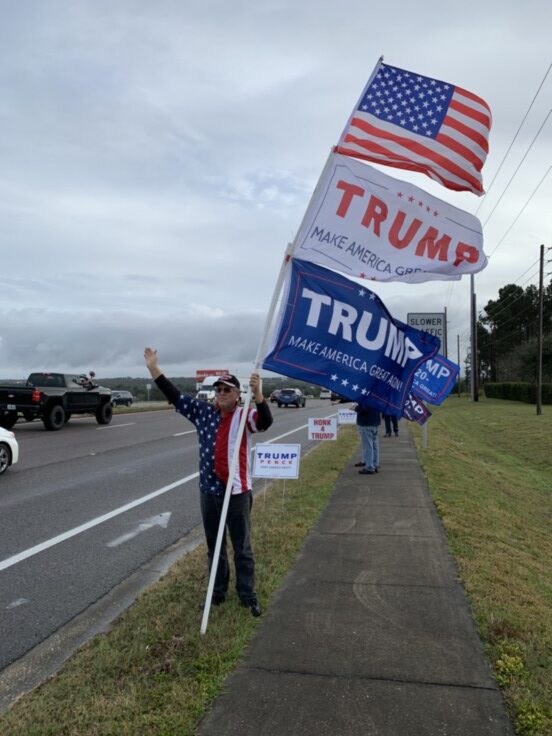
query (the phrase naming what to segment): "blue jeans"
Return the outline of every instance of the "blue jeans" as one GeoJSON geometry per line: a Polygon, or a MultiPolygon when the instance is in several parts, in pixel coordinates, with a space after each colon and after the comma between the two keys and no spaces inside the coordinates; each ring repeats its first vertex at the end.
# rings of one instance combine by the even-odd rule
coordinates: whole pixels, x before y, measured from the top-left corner
{"type": "Polygon", "coordinates": [[[375,469],[379,467],[379,426],[363,426],[357,425],[362,444],[363,452],[363,460],[367,469],[375,469]]]}

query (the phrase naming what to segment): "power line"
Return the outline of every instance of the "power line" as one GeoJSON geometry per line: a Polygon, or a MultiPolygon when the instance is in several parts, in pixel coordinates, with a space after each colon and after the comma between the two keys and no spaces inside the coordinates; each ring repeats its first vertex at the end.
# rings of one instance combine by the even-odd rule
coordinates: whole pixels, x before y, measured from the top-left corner
{"type": "MultiPolygon", "coordinates": [[[[516,278],[514,282],[510,282],[510,284],[517,285],[519,280],[530,270],[539,263],[540,259],[541,258],[537,258],[521,275],[516,278]]],[[[525,281],[527,281],[534,277],[535,274],[533,274],[525,281]]],[[[481,316],[483,310],[479,310],[479,316],[481,316]]],[[[514,301],[517,300],[517,296],[514,301]]],[[[522,285],[524,284],[520,284],[520,286],[522,285]]],[[[504,287],[499,287],[502,288],[504,287]]]]}
{"type": "MultiPolygon", "coordinates": [[[[485,195],[489,193],[511,149],[527,117],[552,67],[552,62],[548,68],[521,122],[494,176],[489,186],[485,195]]],[[[485,200],[483,196],[475,212],[476,216],[485,200]]]]}
{"type": "Polygon", "coordinates": [[[519,170],[524,161],[538,137],[540,133],[545,125],[552,111],[550,108],[544,120],[532,141],[507,184],[495,205],[488,216],[482,226],[485,227],[500,203],[503,197],[519,170]]]}
{"type": "MultiPolygon", "coordinates": [[[[526,295],[525,291],[524,291],[503,305],[501,309],[497,312],[495,312],[493,316],[496,316],[500,314],[505,310],[508,309],[520,299],[526,295]]],[[[538,270],[529,276],[523,284],[519,284],[520,288],[526,283],[532,279],[538,274],[538,270]]],[[[478,312],[478,319],[481,319],[483,316],[483,312],[487,310],[484,308],[478,312]]],[[[488,317],[490,315],[485,315],[488,317]]]]}
{"type": "Polygon", "coordinates": [[[512,223],[501,238],[493,250],[489,255],[490,258],[496,251],[513,227],[527,206],[542,184],[552,168],[552,164],[546,172],[529,198],[523,206],[516,217],[512,223]]]}

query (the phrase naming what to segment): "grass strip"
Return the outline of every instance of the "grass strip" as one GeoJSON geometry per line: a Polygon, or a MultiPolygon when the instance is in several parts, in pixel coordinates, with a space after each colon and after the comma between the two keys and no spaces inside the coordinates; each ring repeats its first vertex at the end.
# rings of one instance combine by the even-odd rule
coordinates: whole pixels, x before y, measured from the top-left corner
{"type": "MultiPolygon", "coordinates": [[[[200,636],[201,611],[197,608],[207,589],[206,549],[202,546],[178,561],[162,579],[142,594],[131,608],[116,621],[108,633],[98,636],[68,660],[59,674],[19,700],[0,720],[0,733],[4,736],[132,736],[143,734],[150,736],[191,735],[221,688],[226,676],[237,664],[247,643],[259,624],[232,593],[222,607],[212,607],[207,635],[200,636]]],[[[257,568],[257,590],[261,603],[266,606],[294,561],[308,531],[319,517],[333,491],[338,476],[358,445],[356,427],[341,427],[337,442],[323,443],[302,459],[300,478],[295,481],[275,481],[256,496],[253,508],[253,539],[257,568]]]]}
{"type": "Polygon", "coordinates": [[[432,408],[433,415],[428,425],[427,449],[422,449],[422,430],[416,426],[413,431],[419,457],[433,498],[446,530],[450,549],[456,560],[482,639],[518,734],[525,736],[552,736],[552,412],[545,407],[545,414],[537,417],[534,406],[518,402],[484,399],[476,403],[464,398],[450,397],[442,407],[432,408]]]}

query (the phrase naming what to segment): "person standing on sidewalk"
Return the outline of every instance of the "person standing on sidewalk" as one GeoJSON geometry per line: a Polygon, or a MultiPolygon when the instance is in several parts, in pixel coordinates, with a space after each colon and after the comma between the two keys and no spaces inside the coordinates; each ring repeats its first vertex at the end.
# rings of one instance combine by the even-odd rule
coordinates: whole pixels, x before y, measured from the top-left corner
{"type": "Polygon", "coordinates": [[[385,425],[385,437],[391,437],[392,435],[391,428],[396,438],[399,434],[398,425],[398,419],[395,415],[389,414],[383,414],[385,425]]]}
{"type": "Polygon", "coordinates": [[[377,473],[379,468],[379,426],[381,422],[380,411],[374,407],[356,405],[355,410],[357,413],[357,417],[356,421],[361,440],[363,452],[363,461],[356,463],[355,466],[360,467],[359,474],[370,474],[377,473]]]}
{"type": "MultiPolygon", "coordinates": [[[[146,365],[157,386],[176,410],[195,425],[199,441],[200,505],[208,550],[209,570],[212,564],[227,482],[238,429],[243,411],[248,413],[239,453],[239,460],[229,503],[226,524],[232,542],[236,575],[236,590],[242,604],[248,608],[253,616],[260,616],[262,612],[255,591],[254,559],[250,538],[251,527],[250,514],[252,503],[252,484],[250,462],[250,434],[268,429],[272,423],[272,415],[261,391],[261,382],[258,373],[251,374],[250,383],[256,408],[239,407],[240,381],[230,373],[220,376],[214,383],[216,397],[214,405],[196,399],[180,390],[165,377],[158,365],[157,350],[146,347],[144,353],[146,365]]],[[[226,546],[226,529],[222,542],[212,598],[212,605],[220,605],[225,601],[229,582],[229,567],[226,546]]]]}

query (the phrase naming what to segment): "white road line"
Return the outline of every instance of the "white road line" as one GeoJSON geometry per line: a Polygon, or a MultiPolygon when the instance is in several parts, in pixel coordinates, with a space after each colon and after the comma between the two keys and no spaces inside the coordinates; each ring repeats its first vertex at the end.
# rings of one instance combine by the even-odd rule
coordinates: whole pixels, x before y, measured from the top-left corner
{"type": "Polygon", "coordinates": [[[57,536],[32,547],[0,562],[0,571],[8,568],[43,551],[111,519],[152,499],[162,495],[198,477],[200,473],[196,472],[148,494],[114,510],[67,531],[57,536]]]}
{"type": "MultiPolygon", "coordinates": [[[[169,491],[198,477],[200,473],[196,472],[148,494],[114,510],[67,531],[4,560],[0,561],[0,572],[16,564],[75,536],[107,521],[169,491]]],[[[308,427],[308,423],[267,441],[273,443],[288,436],[308,427]]],[[[113,425],[117,427],[126,425],[113,425]]]]}
{"type": "Polygon", "coordinates": [[[187,431],[173,434],[173,437],[175,437],[187,435],[196,432],[196,430],[189,430],[191,431],[187,431]]]}
{"type": "Polygon", "coordinates": [[[132,423],[125,423],[106,426],[98,427],[95,429],[100,430],[112,429],[121,427],[132,426],[136,423],[134,422],[130,422],[132,423]]]}

